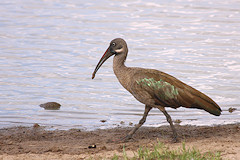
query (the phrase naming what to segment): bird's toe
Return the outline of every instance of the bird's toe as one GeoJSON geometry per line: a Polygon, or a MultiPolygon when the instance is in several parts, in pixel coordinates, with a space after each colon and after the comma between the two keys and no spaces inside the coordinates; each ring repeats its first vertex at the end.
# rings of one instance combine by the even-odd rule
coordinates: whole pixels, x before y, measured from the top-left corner
{"type": "Polygon", "coordinates": [[[172,142],[173,143],[178,143],[179,141],[180,140],[176,137],[173,137],[172,142]]]}
{"type": "Polygon", "coordinates": [[[126,136],[122,138],[121,137],[121,142],[127,142],[131,140],[133,140],[132,135],[128,135],[126,136]]]}

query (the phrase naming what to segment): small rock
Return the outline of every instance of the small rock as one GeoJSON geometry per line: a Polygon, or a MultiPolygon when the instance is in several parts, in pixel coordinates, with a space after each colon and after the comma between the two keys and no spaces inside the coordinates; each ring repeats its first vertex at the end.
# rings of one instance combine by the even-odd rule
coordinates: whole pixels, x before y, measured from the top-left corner
{"type": "Polygon", "coordinates": [[[49,152],[59,152],[64,150],[62,148],[57,146],[54,146],[50,148],[46,151],[49,152]]]}
{"type": "Polygon", "coordinates": [[[48,103],[40,104],[40,107],[44,108],[46,110],[59,110],[61,105],[59,103],[55,102],[46,102],[48,103]]]}
{"type": "Polygon", "coordinates": [[[100,120],[100,122],[104,123],[108,120],[100,120]]]}
{"type": "Polygon", "coordinates": [[[231,114],[233,112],[238,109],[230,107],[228,110],[231,114]]]}
{"type": "Polygon", "coordinates": [[[122,125],[126,123],[123,121],[120,122],[121,126],[122,125]]]}
{"type": "Polygon", "coordinates": [[[176,124],[180,124],[182,121],[178,119],[173,122],[176,124]]]}
{"type": "Polygon", "coordinates": [[[89,149],[94,148],[96,148],[96,145],[92,145],[88,146],[89,149]]]}
{"type": "Polygon", "coordinates": [[[7,141],[8,146],[9,145],[12,145],[13,143],[13,141],[7,141]]]}
{"type": "Polygon", "coordinates": [[[37,128],[41,126],[37,123],[36,123],[32,126],[35,128],[37,128]]]}
{"type": "Polygon", "coordinates": [[[129,122],[129,125],[132,126],[134,124],[131,122],[129,122]]]}
{"type": "Polygon", "coordinates": [[[106,150],[108,148],[106,146],[102,146],[101,149],[102,150],[106,150]]]}

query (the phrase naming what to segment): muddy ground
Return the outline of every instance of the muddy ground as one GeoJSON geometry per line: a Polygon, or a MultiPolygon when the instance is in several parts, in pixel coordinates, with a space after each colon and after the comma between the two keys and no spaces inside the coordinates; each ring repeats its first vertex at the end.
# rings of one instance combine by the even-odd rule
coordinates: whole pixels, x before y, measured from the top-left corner
{"type": "Polygon", "coordinates": [[[35,125],[34,127],[17,127],[0,129],[0,159],[5,159],[9,160],[14,159],[38,159],[86,159],[90,157],[94,159],[101,159],[101,157],[108,158],[116,154],[121,156],[123,147],[124,146],[129,156],[133,156],[135,151],[141,146],[146,146],[151,148],[154,145],[159,141],[162,142],[171,149],[175,149],[182,146],[182,142],[186,142],[186,147],[193,147],[199,150],[203,153],[210,151],[215,152],[219,151],[224,159],[233,159],[240,160],[240,124],[221,125],[212,127],[206,126],[187,126],[175,125],[181,142],[172,144],[171,139],[172,133],[169,126],[153,127],[141,127],[136,133],[133,140],[126,143],[114,141],[122,137],[132,129],[130,128],[119,128],[89,131],[84,131],[77,129],[49,131],[40,126],[35,125]],[[89,148],[89,146],[95,147],[96,144],[96,148],[89,148]]]}

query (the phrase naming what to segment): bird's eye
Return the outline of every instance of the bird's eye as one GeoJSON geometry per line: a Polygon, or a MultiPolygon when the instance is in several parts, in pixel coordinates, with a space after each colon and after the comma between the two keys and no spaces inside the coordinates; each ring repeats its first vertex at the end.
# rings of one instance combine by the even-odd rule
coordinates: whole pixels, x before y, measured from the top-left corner
{"type": "Polygon", "coordinates": [[[113,41],[112,46],[116,46],[116,43],[114,42],[113,41]]]}

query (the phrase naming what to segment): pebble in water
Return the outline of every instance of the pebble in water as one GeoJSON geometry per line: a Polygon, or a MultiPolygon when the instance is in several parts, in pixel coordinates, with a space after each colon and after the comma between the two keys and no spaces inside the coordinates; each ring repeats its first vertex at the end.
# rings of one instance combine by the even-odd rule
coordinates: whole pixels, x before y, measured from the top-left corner
{"type": "Polygon", "coordinates": [[[228,110],[230,114],[231,113],[233,112],[238,109],[230,107],[228,110]]]}
{"type": "Polygon", "coordinates": [[[44,108],[46,110],[59,110],[61,105],[59,103],[55,102],[46,102],[48,103],[40,104],[40,107],[44,108]]]}

